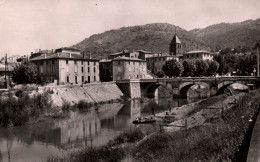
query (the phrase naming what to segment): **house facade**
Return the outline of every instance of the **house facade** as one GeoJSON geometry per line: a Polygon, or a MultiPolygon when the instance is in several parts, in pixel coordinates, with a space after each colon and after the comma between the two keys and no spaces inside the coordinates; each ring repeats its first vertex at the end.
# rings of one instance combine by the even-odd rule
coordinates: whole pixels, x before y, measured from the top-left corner
{"type": "Polygon", "coordinates": [[[133,79],[145,79],[147,76],[147,65],[145,60],[137,59],[135,58],[119,57],[112,60],[113,74],[113,80],[133,79]]]}
{"type": "Polygon", "coordinates": [[[199,50],[197,51],[192,51],[188,52],[183,55],[183,59],[196,59],[209,60],[213,60],[213,58],[214,54],[204,50],[199,50]]]}
{"type": "Polygon", "coordinates": [[[44,54],[40,56],[30,59],[30,61],[36,64],[38,70],[38,74],[41,82],[53,83],[56,79],[58,84],[64,84],[68,83],[73,84],[80,84],[98,82],[100,81],[99,76],[99,60],[85,58],[84,55],[76,53],[71,53],[66,51],[59,51],[61,52],[57,52],[49,54],[44,54]]]}

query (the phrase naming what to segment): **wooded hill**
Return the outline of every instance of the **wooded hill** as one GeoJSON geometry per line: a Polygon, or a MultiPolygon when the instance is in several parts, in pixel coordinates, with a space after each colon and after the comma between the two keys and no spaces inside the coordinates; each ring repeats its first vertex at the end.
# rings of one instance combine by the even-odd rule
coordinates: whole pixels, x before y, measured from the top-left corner
{"type": "Polygon", "coordinates": [[[201,29],[196,29],[188,31],[179,27],[170,24],[164,23],[157,23],[138,26],[127,27],[123,27],[119,29],[110,30],[100,34],[96,34],[89,37],[80,42],[72,46],[84,50],[86,54],[91,54],[92,58],[105,58],[107,54],[115,53],[121,51],[125,49],[132,51],[133,50],[141,50],[139,49],[155,52],[169,53],[169,44],[175,32],[176,27],[177,34],[181,41],[184,45],[184,51],[197,50],[201,49],[208,50],[217,50],[228,47],[233,48],[240,46],[253,46],[256,41],[260,39],[260,19],[255,20],[248,20],[243,22],[237,23],[222,23],[214,25],[201,29]]]}

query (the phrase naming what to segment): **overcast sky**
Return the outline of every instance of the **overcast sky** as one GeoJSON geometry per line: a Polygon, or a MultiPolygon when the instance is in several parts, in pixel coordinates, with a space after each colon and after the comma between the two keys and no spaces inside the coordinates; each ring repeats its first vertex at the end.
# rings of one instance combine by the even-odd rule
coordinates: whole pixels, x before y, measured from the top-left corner
{"type": "Polygon", "coordinates": [[[0,0],[0,56],[7,52],[10,55],[23,55],[28,54],[36,49],[50,49],[73,45],[94,34],[101,33],[108,30],[115,29],[125,26],[141,25],[151,23],[168,23],[176,25],[188,30],[196,28],[202,28],[214,24],[224,22],[238,22],[250,19],[255,19],[260,18],[259,8],[260,4],[260,0],[0,0]]]}

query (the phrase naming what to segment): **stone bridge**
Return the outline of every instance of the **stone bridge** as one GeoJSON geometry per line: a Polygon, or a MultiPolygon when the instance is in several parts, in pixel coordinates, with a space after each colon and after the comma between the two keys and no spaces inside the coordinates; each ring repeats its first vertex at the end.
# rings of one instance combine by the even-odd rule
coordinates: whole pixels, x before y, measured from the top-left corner
{"type": "Polygon", "coordinates": [[[162,85],[166,86],[167,88],[172,90],[173,94],[174,95],[180,97],[186,97],[187,93],[191,86],[195,85],[199,85],[205,87],[205,88],[210,90],[214,90],[215,94],[222,94],[228,87],[229,86],[234,83],[239,83],[247,87],[248,89],[257,88],[260,86],[260,77],[241,76],[238,76],[234,77],[188,77],[172,78],[168,78],[148,79],[122,80],[116,81],[117,84],[122,91],[124,93],[130,97],[132,98],[149,97],[154,97],[158,95],[158,88],[162,85]]]}

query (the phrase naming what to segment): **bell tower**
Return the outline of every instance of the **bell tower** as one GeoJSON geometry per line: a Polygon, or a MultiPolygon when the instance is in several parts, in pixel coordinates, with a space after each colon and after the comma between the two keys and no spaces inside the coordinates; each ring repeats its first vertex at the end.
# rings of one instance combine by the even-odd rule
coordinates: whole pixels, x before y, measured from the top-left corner
{"type": "Polygon", "coordinates": [[[173,38],[169,46],[169,49],[170,55],[174,56],[178,56],[178,57],[183,55],[182,44],[180,40],[177,36],[176,31],[176,27],[175,29],[175,33],[173,38]]]}

